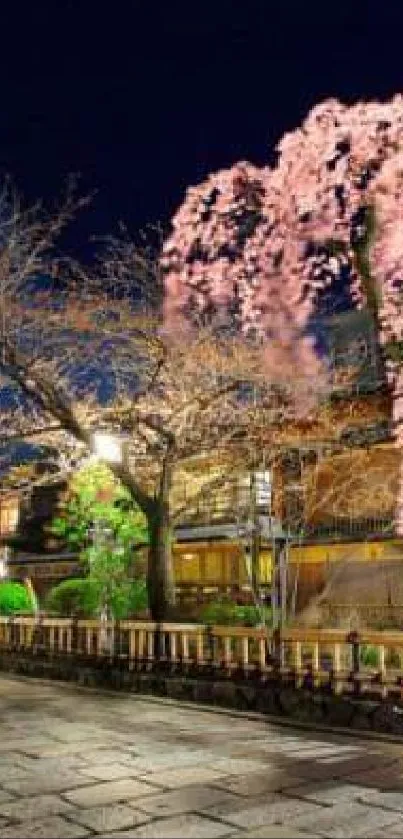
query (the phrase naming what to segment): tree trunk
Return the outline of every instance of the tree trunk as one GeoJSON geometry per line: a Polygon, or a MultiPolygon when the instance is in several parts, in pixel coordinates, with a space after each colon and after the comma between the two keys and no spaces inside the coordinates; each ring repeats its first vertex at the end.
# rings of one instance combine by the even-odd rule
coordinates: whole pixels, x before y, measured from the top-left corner
{"type": "Polygon", "coordinates": [[[169,498],[170,494],[170,470],[165,466],[161,480],[160,491],[154,502],[152,512],[148,519],[149,533],[149,552],[147,581],[150,612],[153,620],[162,621],[172,619],[175,602],[175,591],[172,546],[172,528],[170,518],[169,498]]]}

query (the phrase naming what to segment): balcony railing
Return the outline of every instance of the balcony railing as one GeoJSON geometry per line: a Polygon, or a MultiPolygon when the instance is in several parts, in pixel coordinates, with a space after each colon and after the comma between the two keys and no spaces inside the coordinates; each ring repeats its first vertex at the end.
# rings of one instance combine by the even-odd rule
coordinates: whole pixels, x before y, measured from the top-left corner
{"type": "Polygon", "coordinates": [[[301,540],[306,542],[317,541],[339,541],[384,538],[390,537],[394,535],[394,519],[391,515],[386,517],[358,519],[335,519],[324,524],[320,523],[313,525],[308,524],[299,528],[294,526],[292,522],[285,520],[285,527],[289,529],[294,535],[300,535],[301,540]]]}
{"type": "MultiPolygon", "coordinates": [[[[356,540],[371,538],[386,538],[394,535],[394,519],[392,515],[376,517],[358,518],[335,518],[329,521],[312,525],[308,523],[297,523],[295,518],[285,516],[282,523],[284,530],[288,532],[295,537],[299,537],[304,541],[322,541],[328,539],[332,541],[356,540]]],[[[183,528],[196,527],[201,525],[228,524],[243,525],[248,517],[248,511],[245,506],[237,509],[234,505],[228,503],[215,504],[213,499],[209,504],[205,503],[188,511],[184,517],[179,527],[183,528]]],[[[258,515],[267,514],[267,506],[255,510],[258,515]]]]}

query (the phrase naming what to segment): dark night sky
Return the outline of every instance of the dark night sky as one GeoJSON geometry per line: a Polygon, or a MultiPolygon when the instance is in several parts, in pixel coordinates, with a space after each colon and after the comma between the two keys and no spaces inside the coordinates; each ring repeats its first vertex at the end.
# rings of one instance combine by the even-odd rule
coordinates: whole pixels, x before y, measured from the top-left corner
{"type": "Polygon", "coordinates": [[[95,202],[75,226],[71,239],[80,249],[90,234],[106,234],[122,218],[134,231],[148,222],[166,222],[180,202],[187,185],[197,183],[210,172],[244,158],[262,164],[281,134],[297,125],[314,102],[332,95],[351,102],[359,98],[383,98],[403,89],[403,9],[398,0],[322,3],[257,0],[182,0],[96,2],[89,0],[40,0],[36,2],[3,0],[0,63],[2,82],[0,133],[0,169],[13,175],[19,189],[30,199],[55,196],[68,172],[82,172],[82,189],[99,189],[95,202]]]}

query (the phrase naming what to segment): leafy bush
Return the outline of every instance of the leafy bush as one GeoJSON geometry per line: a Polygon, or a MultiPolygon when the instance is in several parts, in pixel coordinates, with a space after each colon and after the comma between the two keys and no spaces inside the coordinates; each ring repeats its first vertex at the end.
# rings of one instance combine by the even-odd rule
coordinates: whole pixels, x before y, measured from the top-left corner
{"type": "Polygon", "coordinates": [[[248,604],[240,605],[232,601],[221,600],[210,603],[204,607],[201,613],[201,620],[207,624],[225,625],[229,626],[234,625],[250,626],[252,627],[260,624],[263,620],[268,622],[270,618],[270,609],[266,608],[260,609],[253,604],[248,604]]]}
{"type": "Polygon", "coordinates": [[[22,583],[8,581],[0,583],[0,615],[7,616],[19,612],[33,613],[33,602],[29,592],[22,583]]]}
{"type": "Polygon", "coordinates": [[[379,662],[378,651],[376,647],[368,645],[363,645],[360,649],[360,659],[361,663],[366,667],[377,667],[379,662]]]}
{"type": "Polygon", "coordinates": [[[133,581],[127,581],[116,587],[112,592],[110,600],[110,605],[113,616],[118,620],[128,618],[146,610],[148,606],[148,594],[145,580],[140,579],[133,581]]]}
{"type": "Polygon", "coordinates": [[[47,610],[62,616],[91,617],[96,616],[98,607],[99,597],[98,591],[89,578],[73,578],[64,581],[52,588],[49,592],[46,599],[45,604],[47,610]]]}
{"type": "MultiPolygon", "coordinates": [[[[363,645],[360,650],[360,660],[363,665],[368,667],[375,668],[379,667],[379,652],[377,647],[367,645],[363,645]]],[[[386,666],[392,668],[400,669],[401,664],[399,652],[397,649],[392,648],[387,651],[386,660],[386,666]]]]}
{"type": "MultiPolygon", "coordinates": [[[[51,589],[46,600],[46,609],[59,615],[68,616],[73,615],[77,617],[97,617],[98,613],[101,593],[100,584],[89,577],[85,578],[75,578],[64,581],[51,589]]],[[[116,619],[123,619],[144,610],[147,606],[147,589],[144,580],[137,580],[123,583],[115,588],[111,596],[110,604],[112,613],[116,619]]]]}

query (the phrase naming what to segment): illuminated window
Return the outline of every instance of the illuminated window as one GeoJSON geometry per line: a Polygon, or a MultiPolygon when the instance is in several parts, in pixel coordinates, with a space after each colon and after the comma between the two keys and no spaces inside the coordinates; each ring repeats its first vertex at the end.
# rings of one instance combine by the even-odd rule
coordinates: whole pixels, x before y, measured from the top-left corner
{"type": "Polygon", "coordinates": [[[0,506],[0,535],[3,535],[15,532],[18,524],[19,514],[18,501],[7,502],[0,506]]]}

